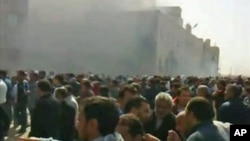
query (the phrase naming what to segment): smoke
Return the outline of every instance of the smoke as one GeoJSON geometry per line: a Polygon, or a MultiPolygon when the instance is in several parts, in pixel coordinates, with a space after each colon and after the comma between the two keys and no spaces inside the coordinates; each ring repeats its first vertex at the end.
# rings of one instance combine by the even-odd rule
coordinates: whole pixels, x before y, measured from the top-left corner
{"type": "MultiPolygon", "coordinates": [[[[138,12],[155,6],[154,0],[95,0],[36,0],[30,0],[29,5],[28,17],[25,28],[27,29],[25,34],[26,38],[26,45],[22,47],[22,66],[28,69],[40,69],[53,70],[59,72],[85,72],[89,71],[98,73],[115,74],[129,74],[140,73],[139,71],[143,66],[142,59],[149,62],[152,61],[150,51],[154,48],[155,38],[155,31],[157,26],[156,13],[152,12],[138,12]],[[145,50],[145,52],[140,51],[145,50]]],[[[150,70],[143,70],[143,73],[153,72],[150,70]]]]}

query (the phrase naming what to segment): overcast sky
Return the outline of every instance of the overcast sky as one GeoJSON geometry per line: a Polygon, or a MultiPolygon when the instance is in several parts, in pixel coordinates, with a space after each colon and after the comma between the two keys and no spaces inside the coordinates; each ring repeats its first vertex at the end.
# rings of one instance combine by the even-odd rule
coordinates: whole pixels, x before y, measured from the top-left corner
{"type": "Polygon", "coordinates": [[[228,74],[231,70],[235,74],[246,74],[250,75],[250,28],[249,30],[250,22],[250,0],[157,0],[158,4],[162,5],[181,6],[183,10],[182,15],[185,23],[189,23],[193,25],[197,23],[200,24],[194,29],[193,33],[199,37],[207,38],[211,38],[212,45],[216,44],[220,47],[221,51],[220,60],[220,66],[222,74],[228,74]]]}

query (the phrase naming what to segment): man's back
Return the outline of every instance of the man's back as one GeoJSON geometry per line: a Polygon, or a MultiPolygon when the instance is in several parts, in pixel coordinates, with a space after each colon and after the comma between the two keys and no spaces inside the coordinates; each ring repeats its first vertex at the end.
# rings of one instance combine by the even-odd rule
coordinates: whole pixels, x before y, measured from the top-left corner
{"type": "Polygon", "coordinates": [[[49,137],[58,138],[59,130],[60,109],[60,105],[52,95],[53,94],[48,94],[43,96],[38,100],[36,105],[34,111],[32,118],[31,125],[31,131],[30,136],[47,138],[49,137]]]}
{"type": "Polygon", "coordinates": [[[187,141],[212,141],[210,140],[217,141],[229,141],[229,128],[230,124],[218,122],[216,121],[214,122],[205,122],[200,125],[199,125],[196,127],[194,132],[188,137],[187,141]]]}
{"type": "Polygon", "coordinates": [[[233,99],[226,102],[222,104],[219,110],[218,116],[218,120],[224,122],[228,122],[234,124],[249,124],[249,113],[248,115],[249,110],[248,110],[247,106],[244,105],[241,99],[237,98],[238,99],[233,99]]]}
{"type": "Polygon", "coordinates": [[[75,119],[76,111],[75,107],[71,105],[64,101],[63,101],[60,106],[61,106],[60,109],[60,137],[58,139],[62,140],[69,141],[73,140],[74,136],[75,126],[74,127],[75,123],[75,119]]]}

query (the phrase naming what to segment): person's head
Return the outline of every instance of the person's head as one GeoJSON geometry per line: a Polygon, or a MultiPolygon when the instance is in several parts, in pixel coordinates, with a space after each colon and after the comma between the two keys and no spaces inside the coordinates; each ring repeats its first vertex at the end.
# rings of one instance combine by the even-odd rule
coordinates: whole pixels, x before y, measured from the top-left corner
{"type": "Polygon", "coordinates": [[[114,87],[118,87],[119,85],[117,80],[112,80],[111,86],[114,87]]]}
{"type": "Polygon", "coordinates": [[[123,101],[123,102],[125,106],[127,102],[131,99],[137,96],[138,96],[136,88],[132,86],[128,85],[124,87],[120,90],[118,97],[119,99],[123,101]]]}
{"type": "Polygon", "coordinates": [[[217,88],[219,89],[223,89],[224,90],[225,89],[227,84],[226,85],[226,80],[222,79],[218,81],[217,84],[217,88]]]}
{"type": "Polygon", "coordinates": [[[167,115],[172,111],[173,104],[172,97],[171,98],[170,94],[162,92],[158,94],[155,98],[155,113],[158,119],[159,118],[163,118],[167,115]]]}
{"type": "Polygon", "coordinates": [[[214,110],[212,105],[209,101],[202,97],[195,97],[194,99],[193,97],[187,105],[185,111],[186,125],[185,125],[187,129],[188,130],[192,129],[195,126],[200,123],[208,121],[212,121],[215,115],[214,110]]]}
{"type": "Polygon", "coordinates": [[[26,72],[22,70],[18,70],[20,71],[17,71],[17,79],[20,83],[21,82],[26,79],[26,72]]]}
{"type": "Polygon", "coordinates": [[[39,73],[36,71],[32,71],[29,76],[31,82],[35,82],[39,80],[39,73]]]}
{"type": "Polygon", "coordinates": [[[178,91],[180,87],[180,84],[175,82],[172,86],[171,89],[171,93],[172,91],[173,95],[177,95],[178,91]]]}
{"type": "Polygon", "coordinates": [[[62,74],[58,74],[54,76],[56,77],[53,78],[53,85],[55,86],[59,86],[63,85],[64,81],[64,76],[62,74]]]}
{"type": "Polygon", "coordinates": [[[200,85],[201,81],[199,78],[195,78],[194,82],[194,86],[198,87],[200,85]]]}
{"type": "Polygon", "coordinates": [[[83,104],[83,106],[80,115],[79,113],[79,118],[77,128],[78,134],[80,138],[80,139],[93,140],[101,136],[105,136],[109,134],[113,134],[115,131],[115,129],[119,120],[119,113],[116,107],[114,100],[107,98],[99,96],[95,96],[95,97],[86,98],[83,104]]]}
{"type": "Polygon", "coordinates": [[[184,112],[180,112],[176,117],[176,129],[181,136],[183,139],[187,131],[186,126],[185,112],[183,111],[184,112]]]}
{"type": "Polygon", "coordinates": [[[248,87],[245,87],[246,96],[250,96],[250,86],[246,86],[248,87]]]}
{"type": "Polygon", "coordinates": [[[139,96],[134,98],[133,98],[129,100],[125,106],[124,112],[127,113],[131,113],[137,116],[142,122],[146,122],[147,121],[149,117],[151,112],[150,107],[150,106],[145,98],[139,96]]]}
{"type": "Polygon", "coordinates": [[[197,91],[197,96],[203,97],[206,98],[209,96],[209,90],[207,86],[205,85],[199,85],[197,91]]]}
{"type": "Polygon", "coordinates": [[[183,87],[179,88],[177,96],[178,98],[178,104],[181,106],[185,107],[190,100],[191,98],[191,92],[188,86],[181,86],[183,87]]]}
{"type": "Polygon", "coordinates": [[[37,92],[39,96],[43,96],[43,95],[51,93],[50,92],[52,87],[51,86],[49,81],[45,80],[40,80],[39,82],[38,80],[37,87],[37,92]]]}
{"type": "Polygon", "coordinates": [[[100,95],[105,97],[109,97],[109,89],[106,85],[102,85],[100,88],[100,95]]]}
{"type": "Polygon", "coordinates": [[[130,85],[135,88],[136,88],[136,89],[139,93],[141,90],[141,85],[138,83],[134,82],[130,85]]]}
{"type": "Polygon", "coordinates": [[[0,79],[3,78],[7,77],[8,72],[5,70],[0,70],[0,79]]]}
{"type": "Polygon", "coordinates": [[[84,92],[86,92],[90,90],[92,86],[90,81],[87,79],[82,79],[80,83],[81,85],[81,90],[84,92]]]}
{"type": "Polygon", "coordinates": [[[68,95],[72,95],[73,91],[73,89],[71,85],[67,85],[63,86],[65,87],[68,93],[68,95]]]}
{"type": "Polygon", "coordinates": [[[241,94],[240,88],[236,85],[232,84],[228,84],[226,88],[225,95],[225,99],[227,100],[232,98],[236,98],[240,96],[241,94]]]}
{"type": "Polygon", "coordinates": [[[143,139],[144,134],[145,134],[144,130],[143,125],[141,122],[139,118],[132,114],[125,114],[121,116],[120,117],[117,127],[116,125],[116,132],[120,133],[125,141],[142,141],[143,139]]]}
{"type": "Polygon", "coordinates": [[[44,70],[40,71],[39,72],[39,79],[45,79],[46,75],[46,71],[42,71],[44,70]]]}
{"type": "Polygon", "coordinates": [[[80,74],[76,76],[76,81],[81,82],[84,77],[84,75],[82,74],[80,74]]]}
{"type": "Polygon", "coordinates": [[[68,96],[68,93],[66,88],[62,87],[57,89],[56,90],[55,95],[57,99],[57,100],[62,101],[68,96]]]}

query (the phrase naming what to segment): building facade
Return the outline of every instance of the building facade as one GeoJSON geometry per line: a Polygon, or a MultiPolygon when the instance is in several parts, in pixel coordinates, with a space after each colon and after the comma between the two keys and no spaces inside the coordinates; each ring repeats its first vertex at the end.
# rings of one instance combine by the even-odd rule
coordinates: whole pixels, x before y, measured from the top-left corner
{"type": "MultiPolygon", "coordinates": [[[[16,14],[19,20],[14,20],[13,16],[9,16],[10,23],[3,25],[8,27],[13,26],[19,30],[7,31],[4,32],[4,41],[9,43],[8,47],[16,50],[9,52],[15,54],[19,52],[19,59],[11,59],[18,60],[22,67],[28,69],[40,69],[53,70],[57,72],[84,72],[89,71],[98,73],[113,74],[142,74],[185,75],[198,75],[202,76],[209,75],[217,75],[219,59],[219,47],[211,47],[209,40],[204,41],[192,34],[191,26],[187,26],[183,29],[183,20],[181,16],[181,8],[177,7],[155,7],[154,0],[140,0],[136,1],[130,0],[123,0],[117,3],[112,0],[105,0],[105,8],[99,6],[98,0],[85,1],[79,0],[69,1],[65,0],[39,0],[17,6],[22,8],[16,14]],[[63,1],[64,5],[59,3],[63,1]]],[[[9,55],[4,58],[11,62],[9,57],[14,55],[9,55]]],[[[8,66],[4,66],[8,68],[15,69],[8,66]]],[[[7,1],[15,1],[13,0],[4,0],[7,1]]]]}
{"type": "Polygon", "coordinates": [[[27,17],[28,11],[28,0],[0,0],[0,67],[5,68],[11,69],[14,68],[18,68],[20,63],[20,59],[22,59],[21,53],[21,49],[25,46],[25,22],[27,17]]]}

